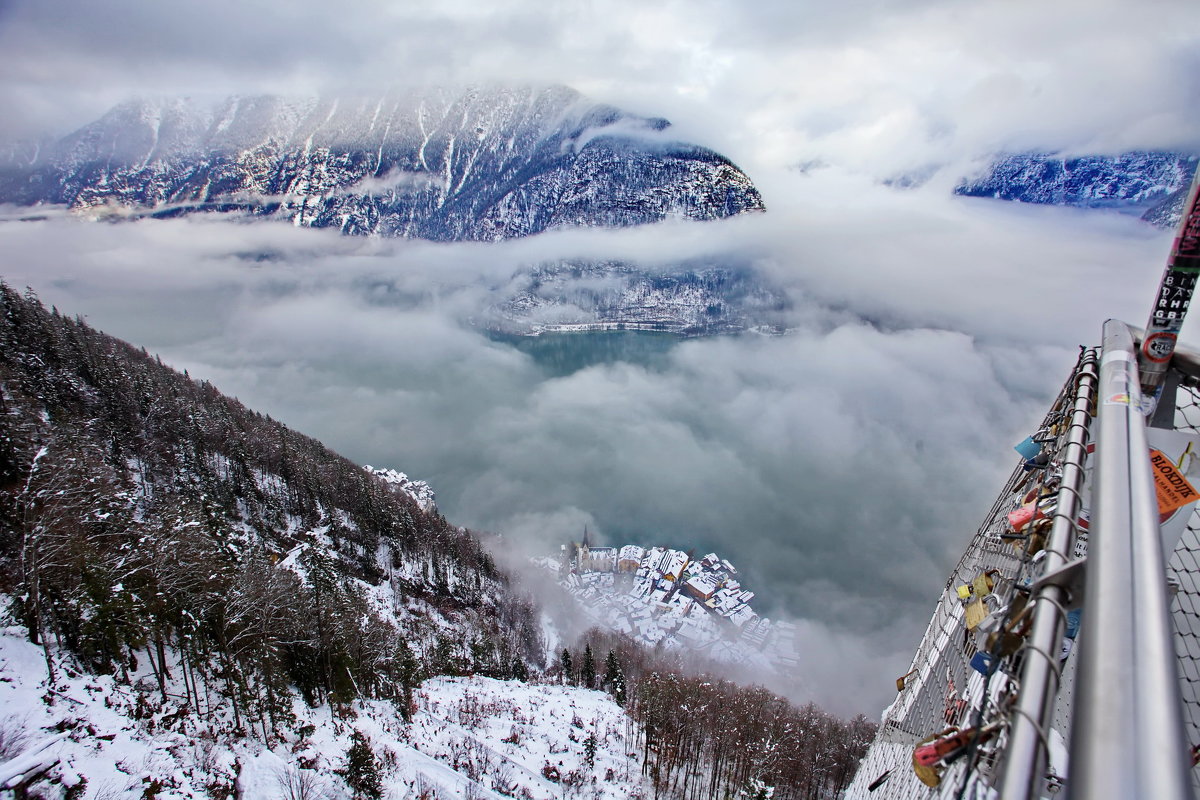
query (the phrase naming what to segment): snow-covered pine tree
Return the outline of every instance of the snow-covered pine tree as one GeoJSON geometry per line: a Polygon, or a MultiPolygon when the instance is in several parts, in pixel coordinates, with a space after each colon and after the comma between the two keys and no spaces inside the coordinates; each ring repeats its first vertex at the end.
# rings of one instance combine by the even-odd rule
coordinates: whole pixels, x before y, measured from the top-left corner
{"type": "Polygon", "coordinates": [[[571,654],[568,649],[564,648],[560,656],[560,664],[562,672],[563,680],[566,684],[572,682],[572,675],[573,675],[571,654]]]}
{"type": "Polygon", "coordinates": [[[581,684],[586,688],[590,689],[594,688],[596,675],[594,657],[589,643],[585,647],[583,662],[580,672],[580,676],[581,684]]]}
{"type": "Polygon", "coordinates": [[[356,729],[352,735],[352,744],[347,753],[347,764],[343,774],[346,781],[354,793],[356,800],[363,798],[371,800],[378,800],[382,795],[382,778],[380,768],[369,742],[364,734],[356,729]]]}
{"type": "Polygon", "coordinates": [[[594,768],[595,764],[595,760],[598,743],[597,737],[594,728],[588,735],[584,741],[584,745],[585,761],[589,769],[594,768]]]}
{"type": "Polygon", "coordinates": [[[605,672],[602,681],[602,688],[607,691],[611,692],[619,667],[616,655],[614,650],[610,649],[606,657],[605,668],[605,672]]]}
{"type": "Polygon", "coordinates": [[[627,690],[625,677],[619,665],[618,664],[612,686],[611,693],[615,701],[620,705],[624,706],[627,698],[627,690]]]}

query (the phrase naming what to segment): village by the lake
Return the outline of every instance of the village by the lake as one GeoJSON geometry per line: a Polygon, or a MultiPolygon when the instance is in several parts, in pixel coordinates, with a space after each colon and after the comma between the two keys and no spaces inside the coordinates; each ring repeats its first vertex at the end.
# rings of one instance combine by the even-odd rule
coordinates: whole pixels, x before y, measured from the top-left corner
{"type": "Polygon", "coordinates": [[[741,583],[736,566],[713,552],[696,559],[692,553],[659,546],[646,548],[636,545],[592,547],[586,529],[582,540],[562,545],[557,558],[540,558],[539,564],[558,573],[558,582],[577,602],[583,614],[599,627],[622,633],[647,646],[665,649],[680,649],[722,662],[763,667],[776,671],[795,670],[799,663],[796,625],[762,616],[750,605],[756,594],[741,583]]]}

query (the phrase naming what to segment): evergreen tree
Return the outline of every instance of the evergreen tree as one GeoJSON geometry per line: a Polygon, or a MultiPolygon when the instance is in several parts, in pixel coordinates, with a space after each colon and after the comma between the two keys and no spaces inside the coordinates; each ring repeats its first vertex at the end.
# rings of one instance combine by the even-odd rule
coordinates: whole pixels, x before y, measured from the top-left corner
{"type": "Polygon", "coordinates": [[[610,650],[606,658],[606,667],[601,686],[612,695],[618,704],[624,705],[627,694],[625,677],[616,656],[615,651],[610,650]]]}
{"type": "Polygon", "coordinates": [[[528,670],[524,661],[518,656],[513,659],[510,672],[513,679],[524,682],[528,680],[528,670]]]}
{"type": "Polygon", "coordinates": [[[564,682],[567,683],[571,682],[572,676],[572,660],[568,649],[564,648],[560,657],[560,663],[564,682]]]}
{"type": "Polygon", "coordinates": [[[584,742],[585,760],[589,768],[594,768],[595,764],[595,759],[597,748],[597,739],[595,729],[588,734],[584,742]]]}
{"type": "Polygon", "coordinates": [[[367,798],[371,800],[379,800],[382,795],[382,781],[381,770],[368,740],[362,732],[355,729],[352,736],[352,744],[347,753],[347,764],[343,774],[347,783],[353,791],[355,798],[367,798]]]}
{"type": "Polygon", "coordinates": [[[470,646],[470,672],[491,676],[492,668],[492,656],[488,643],[481,633],[476,635],[470,646]]]}
{"type": "Polygon", "coordinates": [[[583,662],[580,673],[581,682],[584,687],[589,689],[594,688],[596,675],[594,659],[591,648],[590,643],[585,646],[585,650],[583,662]]]}
{"type": "Polygon", "coordinates": [[[402,639],[399,642],[399,652],[398,675],[400,683],[400,693],[399,703],[402,716],[405,722],[411,722],[413,699],[413,691],[419,682],[419,674],[420,666],[407,642],[402,639]]]}
{"type": "Polygon", "coordinates": [[[619,705],[624,705],[627,698],[627,691],[625,678],[619,665],[618,664],[611,692],[614,699],[619,705]]]}
{"type": "Polygon", "coordinates": [[[606,658],[605,673],[603,677],[602,686],[606,691],[612,691],[617,674],[620,670],[614,650],[610,649],[606,658]]]}

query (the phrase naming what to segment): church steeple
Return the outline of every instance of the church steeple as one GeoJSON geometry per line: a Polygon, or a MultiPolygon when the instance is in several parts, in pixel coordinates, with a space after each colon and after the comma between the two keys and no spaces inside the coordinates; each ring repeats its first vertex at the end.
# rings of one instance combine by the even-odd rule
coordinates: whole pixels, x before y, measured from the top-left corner
{"type": "Polygon", "coordinates": [[[588,539],[588,530],[586,524],[582,540],[577,547],[577,552],[576,567],[578,571],[584,571],[590,568],[590,549],[588,539]]]}

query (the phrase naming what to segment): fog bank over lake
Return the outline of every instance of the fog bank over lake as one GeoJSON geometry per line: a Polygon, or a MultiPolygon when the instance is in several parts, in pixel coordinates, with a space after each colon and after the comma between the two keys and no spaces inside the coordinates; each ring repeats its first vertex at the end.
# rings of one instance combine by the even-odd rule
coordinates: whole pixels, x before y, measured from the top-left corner
{"type": "Polygon", "coordinates": [[[331,232],[203,218],[98,225],[65,218],[0,223],[5,281],[140,346],[363,464],[393,467],[432,484],[442,513],[455,524],[503,534],[510,554],[546,554],[588,527],[597,540],[719,552],[740,568],[762,614],[798,620],[804,632],[804,674],[815,698],[838,710],[876,713],[904,668],[945,577],[1017,459],[1011,447],[1036,426],[1084,342],[1093,342],[1106,315],[1142,322],[1171,237],[1127,217],[950,198],[932,191],[901,192],[828,175],[793,179],[792,191],[766,214],[719,223],[556,234],[495,246],[348,239],[331,232]],[[683,339],[656,333],[610,332],[514,339],[489,333],[469,323],[493,286],[523,267],[548,260],[644,256],[661,265],[670,253],[736,253],[789,297],[788,334],[683,339]]]}

